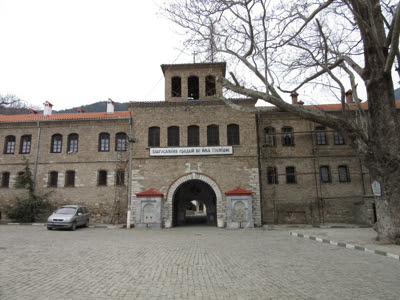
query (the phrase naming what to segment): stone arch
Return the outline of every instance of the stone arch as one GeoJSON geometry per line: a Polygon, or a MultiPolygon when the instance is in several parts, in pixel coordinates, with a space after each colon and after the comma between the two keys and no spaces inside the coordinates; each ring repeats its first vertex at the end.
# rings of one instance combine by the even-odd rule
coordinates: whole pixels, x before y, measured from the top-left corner
{"type": "Polygon", "coordinates": [[[166,224],[172,224],[173,218],[173,205],[174,197],[178,189],[185,183],[196,180],[203,182],[211,188],[215,195],[216,201],[215,205],[218,216],[224,216],[225,212],[223,203],[223,195],[218,185],[215,180],[208,176],[200,173],[193,173],[188,174],[184,175],[173,182],[168,189],[165,206],[165,211],[164,220],[166,224]]]}

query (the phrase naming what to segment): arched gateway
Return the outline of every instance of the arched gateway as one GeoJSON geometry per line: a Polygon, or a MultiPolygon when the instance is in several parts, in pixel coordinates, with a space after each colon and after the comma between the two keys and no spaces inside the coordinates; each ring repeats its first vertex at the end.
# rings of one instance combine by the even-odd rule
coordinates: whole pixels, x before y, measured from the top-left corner
{"type": "Polygon", "coordinates": [[[210,225],[217,225],[217,212],[221,213],[223,208],[222,201],[222,194],[220,189],[215,181],[206,175],[198,173],[192,173],[181,177],[174,182],[169,188],[167,196],[167,202],[165,218],[165,222],[171,224],[173,226],[189,224],[194,220],[198,222],[203,222],[210,225]],[[196,201],[203,204],[205,208],[205,213],[203,217],[194,218],[187,215],[187,209],[193,201],[196,201]]]}

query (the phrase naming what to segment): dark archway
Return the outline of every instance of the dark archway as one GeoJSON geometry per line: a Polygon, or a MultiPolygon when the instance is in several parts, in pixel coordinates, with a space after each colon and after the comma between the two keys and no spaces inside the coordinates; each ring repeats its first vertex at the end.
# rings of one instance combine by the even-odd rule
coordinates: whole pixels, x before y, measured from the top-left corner
{"type": "Polygon", "coordinates": [[[173,226],[188,225],[200,224],[216,226],[216,196],[214,191],[209,184],[200,180],[194,179],[182,183],[176,190],[173,197],[173,220],[172,222],[173,226]],[[194,213],[192,201],[196,201],[202,204],[205,209],[199,214],[194,213]]]}
{"type": "Polygon", "coordinates": [[[188,79],[188,99],[192,99],[194,100],[199,99],[199,78],[196,76],[190,76],[188,79]]]}

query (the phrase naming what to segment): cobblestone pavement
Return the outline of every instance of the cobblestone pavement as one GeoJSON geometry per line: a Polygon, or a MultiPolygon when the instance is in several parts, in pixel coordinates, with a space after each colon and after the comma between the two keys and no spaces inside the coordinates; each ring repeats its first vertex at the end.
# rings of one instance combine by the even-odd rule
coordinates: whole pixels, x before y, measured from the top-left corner
{"type": "Polygon", "coordinates": [[[229,230],[212,227],[179,227],[168,230],[146,229],[112,229],[86,228],[75,231],[49,231],[43,226],[0,226],[0,299],[160,299],[400,299],[400,263],[389,258],[289,236],[288,230],[269,230],[255,229],[229,230]]]}

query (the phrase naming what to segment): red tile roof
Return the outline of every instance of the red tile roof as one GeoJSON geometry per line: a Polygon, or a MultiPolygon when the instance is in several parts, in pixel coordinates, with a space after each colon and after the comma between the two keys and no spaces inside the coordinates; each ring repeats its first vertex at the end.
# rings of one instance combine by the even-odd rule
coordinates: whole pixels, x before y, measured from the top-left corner
{"type": "Polygon", "coordinates": [[[152,189],[151,189],[138,193],[136,193],[136,196],[139,197],[161,197],[165,196],[161,193],[152,189]]]}
{"type": "Polygon", "coordinates": [[[236,196],[251,195],[252,193],[253,192],[243,189],[242,189],[239,187],[236,188],[230,191],[226,192],[225,191],[225,195],[236,196]]]}
{"type": "Polygon", "coordinates": [[[48,121],[73,120],[82,120],[105,119],[125,119],[130,117],[130,111],[117,111],[111,114],[107,114],[106,112],[98,112],[76,113],[54,113],[50,116],[45,116],[42,114],[33,114],[11,115],[0,115],[0,122],[25,122],[48,121]]]}

